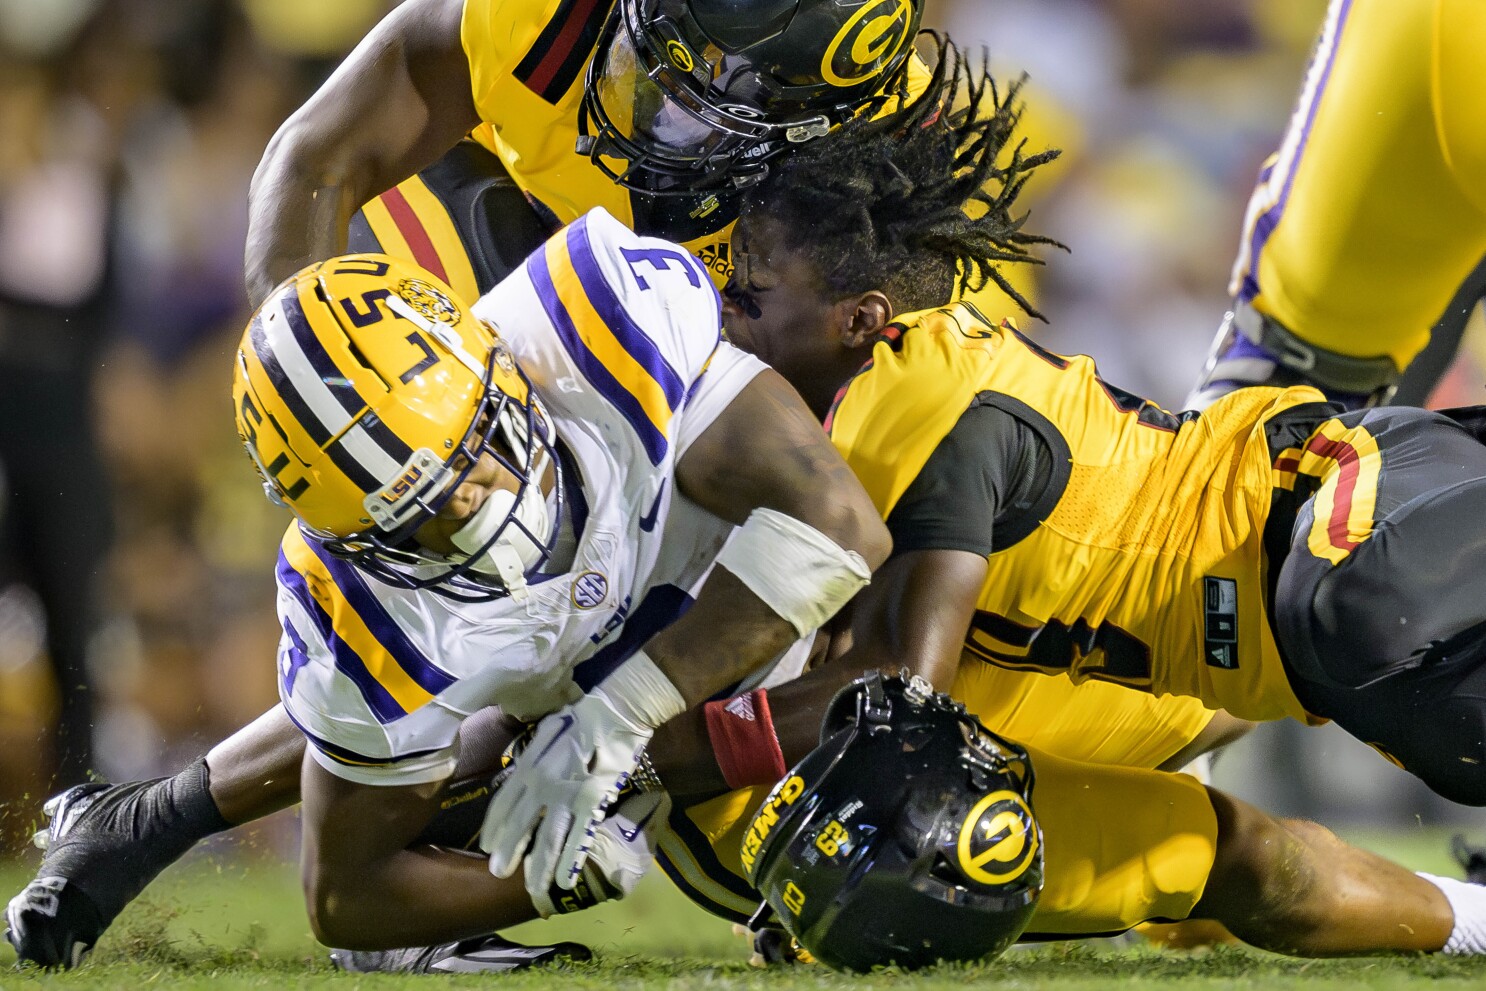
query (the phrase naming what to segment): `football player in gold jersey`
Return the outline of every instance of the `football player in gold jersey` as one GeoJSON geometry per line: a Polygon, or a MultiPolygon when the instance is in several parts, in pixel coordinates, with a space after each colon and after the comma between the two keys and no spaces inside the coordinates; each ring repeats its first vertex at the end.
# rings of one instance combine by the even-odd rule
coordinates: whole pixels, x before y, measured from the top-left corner
{"type": "MultiPolygon", "coordinates": [[[[995,115],[945,113],[940,85],[895,120],[854,124],[789,160],[747,200],[734,243],[739,272],[725,311],[731,339],[775,364],[829,423],[830,433],[885,515],[896,546],[830,645],[836,659],[768,692],[781,750],[794,762],[814,744],[802,712],[821,713],[828,693],[862,669],[907,665],[976,711],[996,702],[977,693],[976,674],[994,665],[1067,672],[1151,691],[1188,693],[1262,717],[1330,715],[1355,728],[1375,714],[1418,708],[1418,740],[1379,717],[1376,729],[1396,747],[1419,743],[1403,760],[1438,789],[1470,799],[1481,778],[1452,773],[1447,757],[1478,756],[1447,721],[1478,718],[1470,692],[1450,688],[1479,662],[1478,641],[1439,630],[1444,624],[1480,625],[1467,599],[1434,582],[1425,600],[1382,590],[1400,551],[1388,529],[1427,541],[1395,507],[1411,478],[1427,492],[1410,507],[1435,517],[1458,547],[1429,546],[1438,570],[1467,585],[1476,520],[1450,499],[1486,491],[1486,448],[1456,419],[1403,409],[1342,417],[1312,389],[1246,390],[1203,414],[1173,415],[1101,381],[1088,359],[1052,355],[952,298],[958,279],[996,279],[995,264],[1024,259],[1038,242],[1010,211],[1036,156],[998,155],[1016,119],[1005,100],[995,115]],[[1391,648],[1411,641],[1381,627],[1401,610],[1450,646],[1386,671],[1391,648]],[[1295,600],[1280,616],[1318,617],[1353,606],[1337,645],[1320,622],[1294,637],[1268,616],[1267,593],[1295,600]],[[1275,641],[1319,669],[1309,677],[1282,664],[1275,641]],[[1355,529],[1362,505],[1381,526],[1367,537],[1355,529]],[[1379,691],[1321,682],[1381,678],[1379,691]],[[1377,479],[1378,460],[1398,477],[1377,479]],[[1265,588],[1266,562],[1280,591],[1265,588]],[[1349,583],[1385,575],[1359,591],[1349,583]]],[[[1486,890],[1457,881],[1415,876],[1341,844],[1316,825],[1279,821],[1186,777],[1063,761],[1029,743],[1037,784],[1032,803],[1045,832],[1046,885],[1028,931],[1046,934],[1123,928],[1149,917],[1217,919],[1257,946],[1314,954],[1399,948],[1403,927],[1413,949],[1483,952],[1486,890]],[[1295,886],[1276,883],[1293,866],[1295,886]]],[[[705,759],[710,726],[682,717],[656,737],[662,779],[674,790],[717,788],[725,777],[705,759]]],[[[713,836],[729,829],[725,803],[747,804],[737,792],[714,800],[713,836]]],[[[744,861],[758,844],[740,829],[744,861]]]]}
{"type": "MultiPolygon", "coordinates": [[[[341,251],[348,223],[351,247],[414,259],[470,299],[491,286],[559,224],[598,204],[642,231],[687,241],[720,284],[730,273],[728,233],[741,191],[762,177],[776,151],[816,137],[866,104],[883,88],[921,90],[928,73],[909,51],[920,8],[918,0],[744,0],[722,5],[681,0],[521,0],[408,0],[378,25],[325,85],[274,137],[254,178],[246,259],[249,294],[255,304],[305,261],[341,251]],[[588,157],[573,153],[582,138],[588,157]]],[[[303,738],[277,707],[171,778],[90,792],[86,817],[80,794],[48,804],[58,829],[80,820],[136,824],[117,841],[131,850],[129,872],[111,869],[119,859],[100,846],[95,850],[121,905],[198,839],[297,801],[303,738]]],[[[1080,707],[1067,704],[1073,686],[1011,672],[986,672],[1007,712],[1069,740],[1082,758],[1149,766],[1181,760],[1232,726],[1196,702],[1126,698],[1102,685],[1079,690],[1080,707]]],[[[112,919],[89,925],[95,937],[112,919]]]]}
{"type": "Polygon", "coordinates": [[[948,305],[957,263],[973,278],[996,278],[995,261],[1023,254],[1037,241],[1015,226],[997,241],[960,210],[1000,205],[991,195],[962,196],[965,166],[938,182],[946,202],[929,196],[942,165],[925,163],[899,196],[863,197],[872,173],[846,168],[858,151],[837,140],[814,151],[839,157],[829,169],[803,150],[750,197],[734,242],[740,265],[729,308],[729,335],[780,368],[818,412],[889,522],[896,553],[865,603],[895,589],[877,629],[925,660],[921,673],[947,687],[964,654],[986,664],[1108,681],[1160,695],[1187,695],[1249,720],[1335,721],[1454,801],[1486,805],[1486,608],[1470,579],[1486,565],[1486,444],[1481,443],[1486,408],[1439,413],[1401,408],[1344,413],[1310,387],[1239,390],[1202,413],[1171,414],[1100,379],[1089,357],[1048,354],[1013,328],[963,304],[948,305]],[[940,619],[927,629],[904,624],[902,604],[916,587],[933,596],[940,619]],[[806,232],[787,218],[826,217],[806,232]]]}
{"type": "Polygon", "coordinates": [[[249,299],[256,306],[279,281],[309,262],[344,251],[348,228],[354,250],[380,250],[416,261],[473,300],[557,228],[598,205],[639,233],[682,242],[703,260],[720,286],[729,275],[728,233],[741,191],[767,173],[770,159],[791,145],[815,139],[871,102],[878,91],[925,73],[911,54],[923,0],[577,0],[408,0],[383,20],[273,139],[253,179],[246,264],[249,299]]]}
{"type": "Polygon", "coordinates": [[[1448,0],[1332,0],[1283,144],[1264,166],[1248,206],[1230,288],[1234,301],[1206,371],[1187,404],[1199,408],[1242,385],[1310,383],[1352,406],[1386,401],[1399,386],[1398,402],[1422,403],[1444,363],[1421,360],[1433,370],[1399,379],[1431,341],[1431,325],[1447,346],[1429,348],[1450,354],[1486,285],[1486,269],[1478,266],[1486,252],[1486,145],[1479,126],[1486,71],[1477,53],[1486,35],[1486,11],[1478,4],[1448,0]]]}

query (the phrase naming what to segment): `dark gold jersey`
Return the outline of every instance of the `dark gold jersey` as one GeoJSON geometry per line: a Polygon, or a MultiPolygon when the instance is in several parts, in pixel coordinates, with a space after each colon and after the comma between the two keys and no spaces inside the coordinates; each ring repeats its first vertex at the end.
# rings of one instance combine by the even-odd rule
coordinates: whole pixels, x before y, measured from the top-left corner
{"type": "Polygon", "coordinates": [[[1264,426],[1278,413],[1321,399],[1311,388],[1241,390],[1201,413],[1175,415],[1102,381],[1091,358],[1055,356],[1033,344],[1008,324],[996,327],[967,305],[906,316],[874,350],[871,361],[843,390],[828,424],[834,440],[887,519],[898,549],[958,548],[987,554],[990,570],[966,644],[967,653],[993,665],[1110,681],[1162,695],[1187,695],[1247,719],[1308,718],[1288,685],[1266,613],[1263,534],[1276,482],[1264,426]]]}

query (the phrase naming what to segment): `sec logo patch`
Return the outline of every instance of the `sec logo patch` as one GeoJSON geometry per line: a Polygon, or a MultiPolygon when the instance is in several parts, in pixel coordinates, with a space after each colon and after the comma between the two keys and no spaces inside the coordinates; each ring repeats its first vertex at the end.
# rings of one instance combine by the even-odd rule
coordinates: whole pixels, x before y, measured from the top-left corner
{"type": "Polygon", "coordinates": [[[571,591],[572,601],[579,608],[590,609],[602,604],[607,595],[608,585],[606,577],[598,572],[588,570],[574,579],[571,591]]]}
{"type": "Polygon", "coordinates": [[[967,816],[960,830],[956,849],[958,865],[967,877],[982,884],[999,885],[1020,877],[1034,862],[1040,843],[1040,836],[1030,808],[1018,793],[1008,790],[1000,790],[987,795],[978,801],[967,816]]]}

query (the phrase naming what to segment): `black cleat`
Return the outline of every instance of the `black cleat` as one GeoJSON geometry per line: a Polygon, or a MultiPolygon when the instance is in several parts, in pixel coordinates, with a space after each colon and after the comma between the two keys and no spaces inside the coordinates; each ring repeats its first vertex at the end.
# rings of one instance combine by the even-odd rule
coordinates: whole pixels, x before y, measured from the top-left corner
{"type": "MultiPolygon", "coordinates": [[[[21,963],[32,963],[45,968],[71,968],[80,963],[90,951],[106,927],[94,901],[66,877],[56,873],[49,857],[45,857],[37,875],[7,906],[5,936],[14,948],[21,963]]],[[[102,784],[86,784],[73,787],[49,799],[42,809],[51,820],[47,829],[34,835],[33,843],[44,851],[59,846],[96,793],[107,788],[102,784]]]]}
{"type": "Polygon", "coordinates": [[[497,973],[592,959],[592,952],[585,946],[574,942],[529,946],[516,943],[494,934],[434,946],[376,951],[331,950],[332,963],[340,970],[356,973],[392,972],[402,973],[497,973]]]}
{"type": "Polygon", "coordinates": [[[33,843],[46,852],[34,880],[8,904],[6,935],[23,962],[64,969],[78,964],[119,913],[166,867],[175,861],[202,836],[176,809],[167,777],[150,781],[121,784],[90,783],[72,787],[50,798],[42,808],[50,823],[33,837],[33,843]]]}
{"type": "Polygon", "coordinates": [[[1462,834],[1455,834],[1451,844],[1451,853],[1463,871],[1465,880],[1471,884],[1486,885],[1486,847],[1471,845],[1462,834]]]}

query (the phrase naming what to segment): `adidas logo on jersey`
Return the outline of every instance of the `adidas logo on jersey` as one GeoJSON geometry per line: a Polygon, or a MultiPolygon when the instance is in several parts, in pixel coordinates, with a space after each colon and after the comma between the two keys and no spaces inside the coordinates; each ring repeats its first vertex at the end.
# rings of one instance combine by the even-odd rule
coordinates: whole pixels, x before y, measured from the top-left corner
{"type": "Polygon", "coordinates": [[[697,256],[707,269],[726,278],[731,278],[734,268],[729,244],[724,242],[717,244],[708,244],[698,251],[697,256]]]}
{"type": "Polygon", "coordinates": [[[756,714],[751,694],[736,697],[724,707],[725,711],[738,718],[751,722],[756,721],[756,714]]]}

